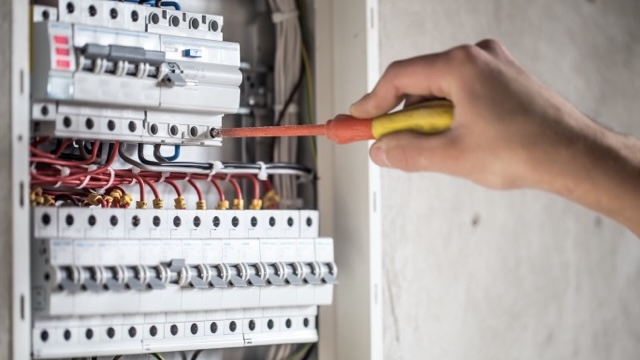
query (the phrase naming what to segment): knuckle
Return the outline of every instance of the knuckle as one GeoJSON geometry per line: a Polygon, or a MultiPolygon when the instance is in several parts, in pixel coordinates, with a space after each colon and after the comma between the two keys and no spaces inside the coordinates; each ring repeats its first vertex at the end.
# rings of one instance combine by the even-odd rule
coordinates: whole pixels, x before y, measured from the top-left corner
{"type": "Polygon", "coordinates": [[[494,39],[490,38],[481,41],[476,44],[476,46],[487,51],[491,53],[497,53],[502,52],[504,48],[502,44],[498,41],[494,39]]]}

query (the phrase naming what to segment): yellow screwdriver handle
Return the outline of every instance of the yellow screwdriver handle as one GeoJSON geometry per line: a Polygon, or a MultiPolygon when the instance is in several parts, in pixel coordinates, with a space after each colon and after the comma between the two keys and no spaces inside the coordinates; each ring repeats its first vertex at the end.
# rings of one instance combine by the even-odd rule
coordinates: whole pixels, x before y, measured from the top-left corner
{"type": "Polygon", "coordinates": [[[450,101],[444,100],[436,100],[427,102],[395,112],[391,113],[375,118],[372,123],[371,128],[373,136],[378,139],[391,133],[405,131],[409,131],[427,134],[433,134],[443,132],[449,130],[453,121],[453,105],[450,101]]]}

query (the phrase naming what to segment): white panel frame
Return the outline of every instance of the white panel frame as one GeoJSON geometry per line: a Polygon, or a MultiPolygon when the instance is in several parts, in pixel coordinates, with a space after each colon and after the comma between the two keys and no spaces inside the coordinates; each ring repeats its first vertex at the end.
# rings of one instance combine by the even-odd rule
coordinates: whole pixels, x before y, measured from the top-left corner
{"type": "MultiPolygon", "coordinates": [[[[339,285],[335,288],[334,306],[320,309],[320,334],[319,359],[383,359],[382,306],[381,292],[382,280],[382,248],[379,201],[380,187],[380,169],[368,159],[369,142],[336,146],[323,139],[319,139],[319,172],[322,176],[319,185],[319,207],[322,219],[321,234],[334,236],[336,261],[339,268],[339,285]]],[[[350,104],[373,88],[380,75],[379,62],[378,0],[315,1],[315,64],[317,119],[330,119],[338,113],[348,111],[350,104]]]]}
{"type": "Polygon", "coordinates": [[[30,268],[29,238],[30,234],[29,199],[29,154],[28,145],[30,140],[29,121],[30,112],[29,105],[30,84],[28,67],[30,63],[29,46],[30,23],[29,18],[29,2],[22,0],[11,0],[11,57],[11,117],[10,121],[11,135],[11,209],[11,229],[10,235],[12,255],[11,269],[12,279],[11,350],[13,359],[30,359],[31,345],[30,337],[31,331],[30,268]]]}

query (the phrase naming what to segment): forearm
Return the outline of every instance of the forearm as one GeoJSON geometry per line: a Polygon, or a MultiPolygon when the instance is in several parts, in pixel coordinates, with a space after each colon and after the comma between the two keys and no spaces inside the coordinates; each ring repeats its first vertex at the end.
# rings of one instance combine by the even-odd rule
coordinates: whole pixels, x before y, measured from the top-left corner
{"type": "Polygon", "coordinates": [[[609,131],[595,124],[591,123],[586,132],[578,136],[573,137],[570,144],[563,144],[556,156],[557,161],[553,162],[553,168],[548,172],[541,188],[558,194],[603,214],[625,225],[640,237],[640,141],[634,138],[609,131]]]}

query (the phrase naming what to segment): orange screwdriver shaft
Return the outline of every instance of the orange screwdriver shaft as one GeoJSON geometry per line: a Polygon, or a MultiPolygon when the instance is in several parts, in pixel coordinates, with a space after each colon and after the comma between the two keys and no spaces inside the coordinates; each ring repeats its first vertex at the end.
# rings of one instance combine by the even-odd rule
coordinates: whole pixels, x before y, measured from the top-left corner
{"type": "Polygon", "coordinates": [[[371,128],[373,119],[361,119],[346,115],[338,115],[335,119],[329,120],[326,124],[314,125],[291,125],[277,126],[215,129],[212,133],[213,138],[268,137],[301,136],[325,136],[336,143],[343,144],[358,141],[374,139],[371,128]]]}

